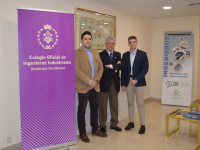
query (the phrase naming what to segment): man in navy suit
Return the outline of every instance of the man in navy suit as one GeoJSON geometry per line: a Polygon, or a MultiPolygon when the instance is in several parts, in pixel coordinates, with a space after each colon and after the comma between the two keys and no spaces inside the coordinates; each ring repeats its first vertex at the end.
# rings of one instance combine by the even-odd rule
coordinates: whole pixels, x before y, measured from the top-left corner
{"type": "Polygon", "coordinates": [[[113,37],[107,37],[106,39],[105,46],[106,44],[106,49],[100,53],[100,57],[102,61],[104,68],[103,74],[101,79],[100,82],[99,104],[99,114],[100,132],[106,133],[107,110],[108,99],[109,97],[109,101],[111,114],[110,128],[119,131],[123,130],[121,128],[117,126],[118,122],[118,93],[120,90],[120,85],[119,70],[123,69],[124,66],[122,61],[121,60],[121,53],[114,51],[115,43],[115,41],[113,37]]]}
{"type": "Polygon", "coordinates": [[[134,127],[134,119],[135,105],[134,107],[135,99],[135,94],[136,96],[136,102],[138,107],[140,120],[141,128],[140,126],[139,134],[144,134],[145,132],[145,118],[144,97],[144,86],[146,86],[146,83],[145,76],[148,71],[149,63],[148,65],[148,60],[146,52],[137,49],[137,43],[138,45],[137,38],[134,36],[130,36],[128,39],[128,44],[130,48],[130,50],[124,53],[122,59],[124,63],[124,68],[121,73],[121,80],[122,92],[126,91],[126,92],[128,99],[129,122],[129,123],[125,128],[125,130],[129,130],[134,127]]]}

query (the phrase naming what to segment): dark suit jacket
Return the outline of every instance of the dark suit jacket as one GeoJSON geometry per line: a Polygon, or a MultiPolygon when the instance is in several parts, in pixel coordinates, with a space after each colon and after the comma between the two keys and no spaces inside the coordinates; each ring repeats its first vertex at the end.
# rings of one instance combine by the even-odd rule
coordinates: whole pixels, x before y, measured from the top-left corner
{"type": "MultiPolygon", "coordinates": [[[[145,76],[148,71],[149,66],[148,61],[147,55],[146,52],[142,51],[138,49],[137,50],[133,66],[133,79],[136,79],[138,81],[135,86],[137,87],[142,86],[146,86],[146,83],[145,76]]],[[[128,50],[127,52],[123,54],[122,60],[124,63],[124,68],[121,72],[121,86],[123,86],[127,87],[129,83],[130,77],[131,66],[130,63],[130,53],[128,50]]]]}
{"type": "Polygon", "coordinates": [[[110,57],[111,56],[109,56],[107,51],[105,50],[100,53],[99,52],[104,68],[104,69],[102,77],[100,81],[100,90],[101,92],[105,92],[105,93],[109,92],[111,88],[112,81],[114,78],[114,84],[117,92],[121,91],[120,90],[120,83],[119,70],[123,69],[124,65],[122,61],[121,60],[121,53],[114,51],[113,50],[113,54],[112,63],[110,57]],[[109,64],[111,64],[113,65],[113,69],[107,68],[104,66],[109,64]],[[122,64],[117,64],[117,63],[120,59],[121,63],[122,64]],[[115,70],[117,70],[116,74],[115,71],[115,70]]]}

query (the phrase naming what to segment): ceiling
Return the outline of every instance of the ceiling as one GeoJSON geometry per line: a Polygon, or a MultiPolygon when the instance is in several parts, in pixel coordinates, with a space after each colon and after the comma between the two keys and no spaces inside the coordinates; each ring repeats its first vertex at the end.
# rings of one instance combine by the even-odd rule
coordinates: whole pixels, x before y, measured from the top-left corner
{"type": "Polygon", "coordinates": [[[137,15],[146,17],[151,18],[169,18],[174,17],[189,16],[193,16],[200,15],[200,5],[187,6],[191,3],[200,3],[200,0],[86,0],[95,3],[96,3],[114,8],[127,12],[129,12],[137,15]],[[164,5],[165,6],[170,6],[173,8],[169,10],[163,10],[164,5]]]}

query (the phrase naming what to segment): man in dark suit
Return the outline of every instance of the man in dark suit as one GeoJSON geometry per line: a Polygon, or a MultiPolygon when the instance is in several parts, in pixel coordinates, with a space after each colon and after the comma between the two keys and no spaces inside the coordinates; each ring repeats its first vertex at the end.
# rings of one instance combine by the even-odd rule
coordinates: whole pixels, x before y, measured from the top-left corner
{"type": "Polygon", "coordinates": [[[120,90],[120,85],[119,70],[123,69],[124,66],[122,61],[121,60],[121,53],[114,51],[113,52],[115,45],[115,41],[113,37],[107,37],[105,44],[106,46],[106,50],[105,50],[100,53],[100,57],[102,61],[104,67],[104,71],[102,77],[100,81],[100,85],[99,102],[99,114],[100,132],[106,133],[107,110],[108,98],[109,98],[110,109],[111,113],[111,121],[110,128],[119,131],[123,130],[121,128],[117,126],[118,122],[118,93],[120,90]]]}
{"type": "Polygon", "coordinates": [[[137,38],[134,36],[130,36],[128,39],[128,44],[130,48],[130,50],[123,54],[122,61],[124,62],[124,66],[125,66],[121,73],[121,81],[122,91],[126,91],[126,92],[128,99],[129,122],[129,123],[125,128],[125,130],[129,130],[134,127],[134,119],[135,105],[134,107],[135,101],[135,94],[136,96],[136,102],[138,107],[140,120],[141,128],[140,126],[139,134],[144,134],[145,132],[145,118],[144,97],[144,86],[146,86],[145,76],[148,71],[149,63],[148,65],[148,60],[146,52],[137,49],[137,43],[138,45],[137,38]]]}

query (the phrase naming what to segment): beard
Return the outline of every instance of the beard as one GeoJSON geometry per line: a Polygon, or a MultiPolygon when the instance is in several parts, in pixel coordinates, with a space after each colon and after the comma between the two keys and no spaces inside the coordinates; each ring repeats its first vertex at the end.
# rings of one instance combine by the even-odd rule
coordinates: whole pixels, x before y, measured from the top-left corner
{"type": "MultiPolygon", "coordinates": [[[[87,49],[90,49],[91,47],[91,45],[84,45],[83,47],[87,49]]],[[[89,44],[88,42],[87,44],[89,44]]]]}
{"type": "Polygon", "coordinates": [[[89,50],[91,47],[92,46],[82,46],[85,48],[89,50]]]}

